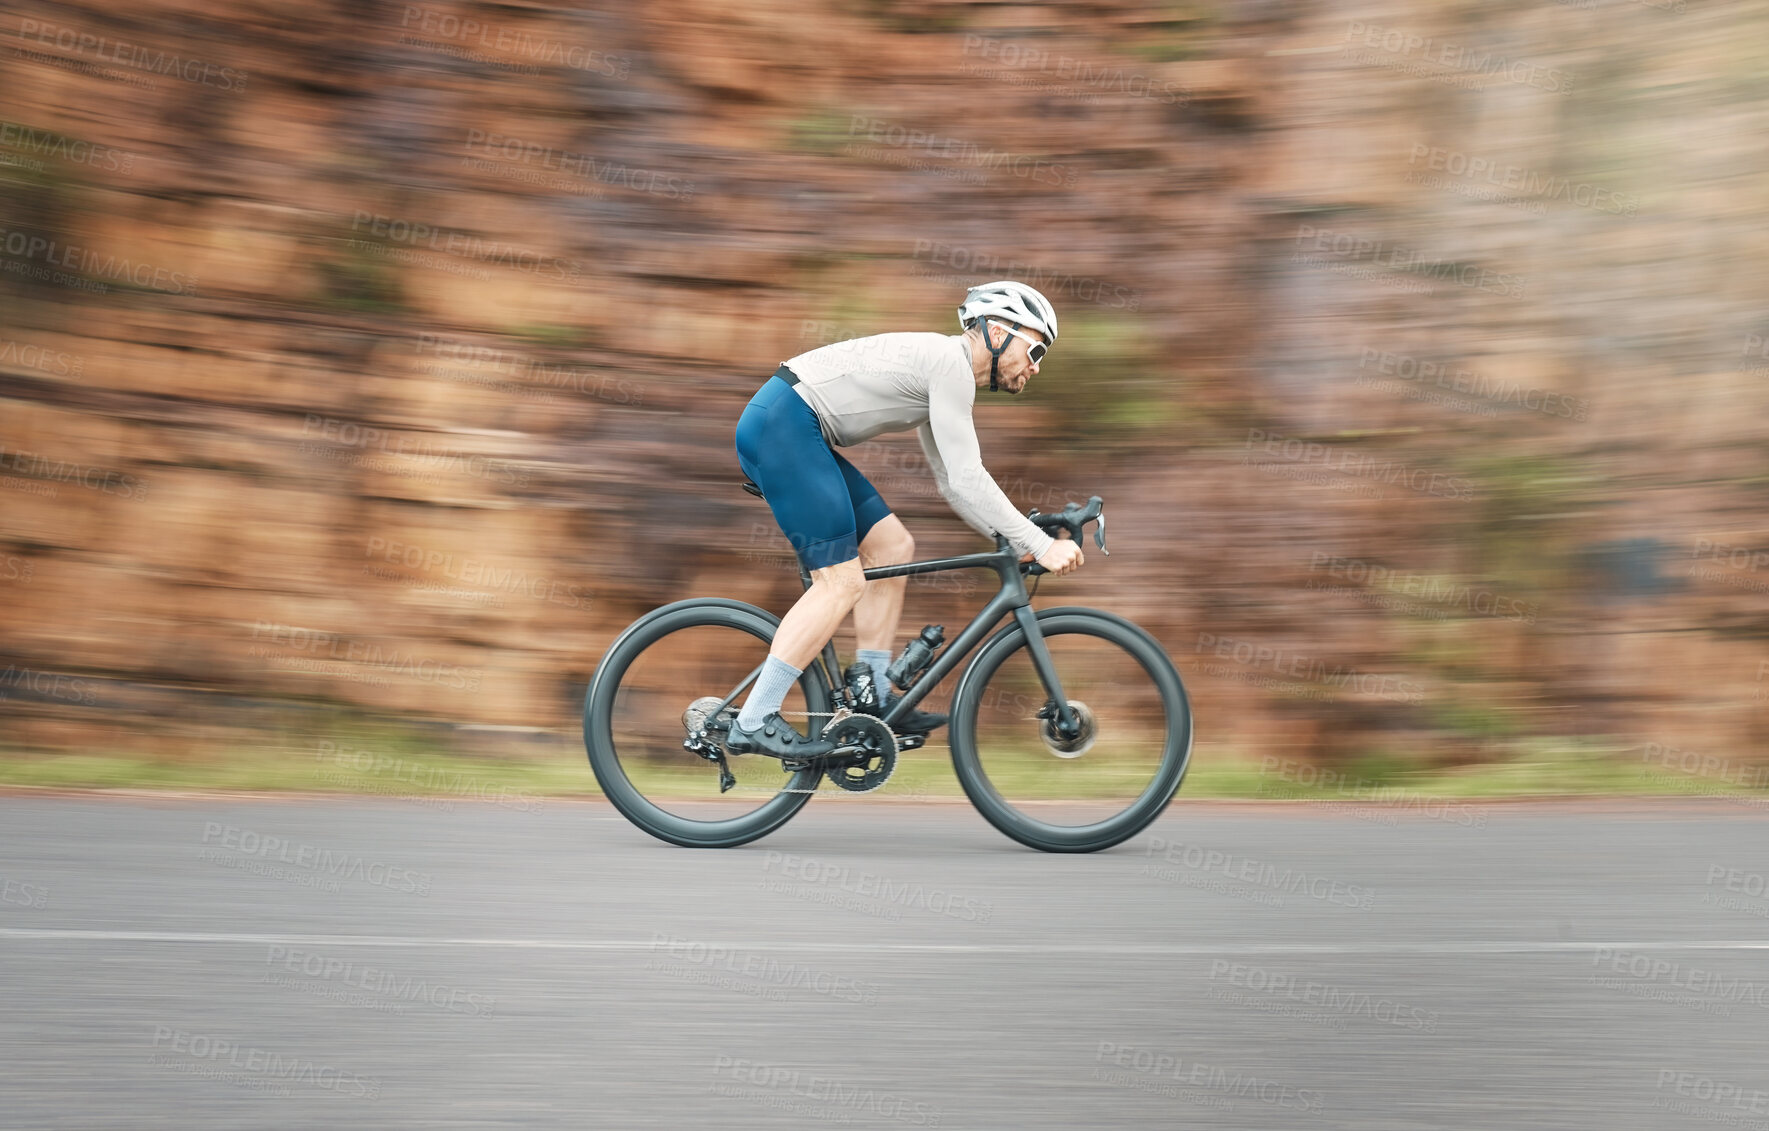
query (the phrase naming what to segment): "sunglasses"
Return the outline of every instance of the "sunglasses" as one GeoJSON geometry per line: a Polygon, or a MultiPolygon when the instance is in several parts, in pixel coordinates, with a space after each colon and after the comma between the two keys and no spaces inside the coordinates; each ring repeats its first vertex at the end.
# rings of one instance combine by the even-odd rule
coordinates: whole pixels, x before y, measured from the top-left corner
{"type": "Polygon", "coordinates": [[[1028,356],[1031,363],[1038,364],[1048,351],[1048,344],[1035,338],[1024,332],[997,322],[995,325],[999,326],[1011,335],[1020,338],[1029,344],[1028,356]]]}

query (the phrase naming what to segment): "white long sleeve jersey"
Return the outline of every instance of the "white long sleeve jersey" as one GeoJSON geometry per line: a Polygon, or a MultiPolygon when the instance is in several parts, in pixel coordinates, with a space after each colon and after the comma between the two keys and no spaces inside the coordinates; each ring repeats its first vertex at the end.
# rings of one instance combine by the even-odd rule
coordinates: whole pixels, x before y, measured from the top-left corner
{"type": "Polygon", "coordinates": [[[999,531],[1020,553],[1044,554],[1053,539],[1020,513],[983,466],[972,415],[976,390],[969,353],[962,336],[923,332],[881,334],[827,345],[790,358],[785,364],[799,377],[798,392],[817,413],[823,434],[833,447],[847,447],[886,432],[915,430],[942,497],[969,526],[987,538],[999,531]]]}

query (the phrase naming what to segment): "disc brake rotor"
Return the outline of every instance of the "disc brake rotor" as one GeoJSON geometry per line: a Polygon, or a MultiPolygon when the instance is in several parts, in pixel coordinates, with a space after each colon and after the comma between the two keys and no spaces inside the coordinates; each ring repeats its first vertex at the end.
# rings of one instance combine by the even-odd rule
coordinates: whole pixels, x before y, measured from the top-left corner
{"type": "Polygon", "coordinates": [[[879,788],[890,778],[897,762],[898,742],[887,726],[872,716],[853,714],[834,720],[822,735],[836,743],[838,752],[827,759],[830,764],[826,772],[829,781],[842,789],[852,792],[866,792],[879,788]]]}
{"type": "Polygon", "coordinates": [[[1090,750],[1097,738],[1097,725],[1093,713],[1082,701],[1071,698],[1067,703],[1076,717],[1079,727],[1074,738],[1066,738],[1058,728],[1053,705],[1047,705],[1048,717],[1041,712],[1040,734],[1046,748],[1057,757],[1068,759],[1080,757],[1090,750]]]}

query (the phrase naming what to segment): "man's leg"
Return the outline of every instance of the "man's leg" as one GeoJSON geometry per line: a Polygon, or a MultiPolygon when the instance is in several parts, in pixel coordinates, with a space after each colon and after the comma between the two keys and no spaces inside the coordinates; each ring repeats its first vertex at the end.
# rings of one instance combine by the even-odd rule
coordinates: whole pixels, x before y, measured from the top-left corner
{"type": "MultiPolygon", "coordinates": [[[[863,593],[865,583],[858,557],[835,565],[811,571],[813,583],[782,619],[768,656],[738,715],[728,747],[739,753],[747,752],[758,743],[753,732],[765,729],[767,737],[776,737],[766,720],[779,710],[803,670],[812,662],[863,593]]],[[[781,733],[778,739],[783,745],[771,752],[780,755],[829,749],[827,740],[804,740],[801,735],[781,733]]]]}
{"type": "MultiPolygon", "coordinates": [[[[903,607],[907,576],[866,582],[866,593],[853,609],[860,659],[872,666],[880,711],[897,697],[886,676],[903,607]]],[[[906,563],[914,559],[914,540],[898,518],[890,513],[874,525],[860,544],[861,559],[867,567],[906,563]]],[[[948,721],[946,715],[914,710],[896,724],[900,733],[925,735],[948,721]]]]}
{"type": "MultiPolygon", "coordinates": [[[[909,562],[913,557],[914,541],[868,479],[838,452],[834,457],[843,475],[852,505],[860,558],[866,568],[909,562]]],[[[869,668],[881,702],[889,687],[886,675],[903,602],[906,577],[869,583],[854,612],[859,662],[869,668]]]]}
{"type": "Polygon", "coordinates": [[[859,558],[853,503],[838,459],[822,435],[814,410],[778,376],[763,385],[740,418],[735,439],[741,468],[761,487],[777,523],[813,580],[783,619],[768,656],[725,743],[735,753],[765,752],[775,756],[816,755],[834,748],[828,739],[807,739],[788,724],[770,722],[801,675],[859,600],[865,585],[859,558]]]}
{"type": "MultiPolygon", "coordinates": [[[[854,607],[853,612],[858,649],[890,652],[895,640],[904,602],[907,576],[866,582],[864,593],[854,607]]],[[[860,559],[865,568],[902,564],[914,559],[914,539],[894,513],[875,524],[859,544],[860,559]]]]}
{"type": "Polygon", "coordinates": [[[771,655],[802,671],[811,663],[870,587],[864,578],[860,559],[856,558],[825,568],[811,571],[813,584],[784,616],[770,650],[771,655]]]}

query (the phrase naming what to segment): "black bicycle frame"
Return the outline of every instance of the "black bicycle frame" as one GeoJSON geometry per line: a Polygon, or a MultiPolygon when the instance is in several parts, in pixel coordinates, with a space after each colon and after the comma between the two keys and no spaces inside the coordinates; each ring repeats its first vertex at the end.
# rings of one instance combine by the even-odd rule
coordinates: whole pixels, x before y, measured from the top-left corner
{"type": "MultiPolygon", "coordinates": [[[[996,535],[996,551],[863,569],[866,581],[961,569],[986,568],[996,572],[1002,587],[957,637],[946,645],[934,661],[881,718],[888,726],[912,709],[990,633],[1003,616],[1010,612],[1026,635],[1029,653],[1036,671],[1056,705],[1059,725],[1066,735],[1077,727],[1033,611],[1024,579],[1024,568],[1006,539],[996,535]]],[[[848,695],[833,641],[825,644],[821,657],[831,689],[845,702],[848,695]]],[[[798,569],[804,586],[808,591],[813,581],[801,562],[798,569]]]]}

